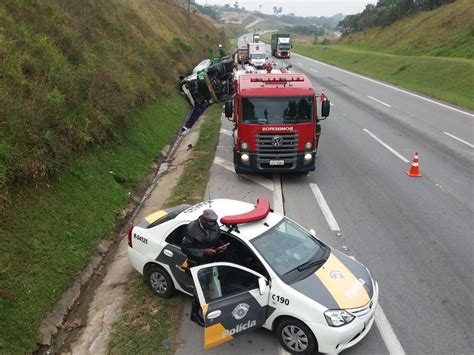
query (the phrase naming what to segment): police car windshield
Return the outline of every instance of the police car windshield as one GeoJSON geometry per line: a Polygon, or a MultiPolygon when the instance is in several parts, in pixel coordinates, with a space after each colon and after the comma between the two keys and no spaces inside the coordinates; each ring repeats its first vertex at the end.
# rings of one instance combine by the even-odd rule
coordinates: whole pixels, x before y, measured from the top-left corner
{"type": "Polygon", "coordinates": [[[313,97],[309,96],[310,97],[244,97],[242,100],[242,109],[243,123],[264,124],[286,124],[312,122],[314,102],[313,97]]]}
{"type": "Polygon", "coordinates": [[[314,262],[314,266],[321,264],[317,263],[327,257],[328,247],[323,244],[309,234],[309,233],[287,218],[283,218],[281,222],[271,229],[251,241],[254,246],[268,263],[280,276],[285,275],[293,271],[298,272],[305,270],[306,268],[299,269],[299,265],[307,265],[314,262]]]}

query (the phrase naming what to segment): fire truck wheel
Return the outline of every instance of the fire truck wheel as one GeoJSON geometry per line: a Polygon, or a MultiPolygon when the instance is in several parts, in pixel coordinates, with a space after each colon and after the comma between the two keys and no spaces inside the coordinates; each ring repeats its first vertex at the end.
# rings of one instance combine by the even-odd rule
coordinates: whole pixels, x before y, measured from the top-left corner
{"type": "Polygon", "coordinates": [[[240,166],[235,165],[234,164],[234,169],[236,174],[241,174],[245,172],[239,167],[240,166]]]}
{"type": "Polygon", "coordinates": [[[293,318],[286,318],[278,323],[276,329],[276,333],[280,343],[285,350],[292,354],[301,354],[301,355],[318,353],[318,343],[312,331],[302,322],[293,318]]]}
{"type": "Polygon", "coordinates": [[[153,293],[160,297],[164,298],[168,298],[172,296],[175,292],[175,288],[172,280],[167,272],[159,266],[156,265],[151,267],[146,271],[145,278],[149,286],[153,293]]]}

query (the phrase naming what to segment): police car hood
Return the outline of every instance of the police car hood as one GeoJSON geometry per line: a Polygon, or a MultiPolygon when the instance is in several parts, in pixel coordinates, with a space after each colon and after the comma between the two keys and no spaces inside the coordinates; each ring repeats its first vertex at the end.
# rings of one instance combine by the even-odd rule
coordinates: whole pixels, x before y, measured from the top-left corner
{"type": "Polygon", "coordinates": [[[362,307],[368,304],[373,297],[374,287],[371,276],[366,267],[337,250],[331,249],[331,253],[326,262],[315,272],[304,279],[296,282],[291,285],[294,289],[321,304],[329,309],[350,309],[362,307]]]}

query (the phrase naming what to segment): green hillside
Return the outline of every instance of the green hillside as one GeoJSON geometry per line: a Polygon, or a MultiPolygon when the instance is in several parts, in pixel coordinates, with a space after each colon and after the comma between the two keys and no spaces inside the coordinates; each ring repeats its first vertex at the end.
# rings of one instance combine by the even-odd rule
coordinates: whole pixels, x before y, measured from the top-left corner
{"type": "Polygon", "coordinates": [[[457,57],[462,58],[474,58],[474,0],[459,0],[454,3],[444,6],[432,11],[426,11],[414,16],[408,17],[386,28],[376,28],[362,32],[356,32],[345,37],[338,43],[388,53],[401,55],[457,57]]]}
{"type": "Polygon", "coordinates": [[[175,0],[106,0],[50,1],[7,0],[0,3],[0,312],[0,354],[24,354],[34,352],[43,339],[39,333],[39,325],[63,294],[72,284],[94,255],[98,255],[97,246],[102,239],[117,240],[120,228],[126,221],[125,207],[141,196],[136,190],[145,188],[144,178],[164,147],[173,140],[190,105],[178,93],[177,83],[178,75],[187,72],[199,61],[212,55],[221,40],[212,25],[200,16],[189,14],[175,0]]]}
{"type": "Polygon", "coordinates": [[[377,28],[345,36],[334,44],[328,46],[320,45],[312,45],[306,40],[295,40],[294,51],[321,61],[365,75],[382,80],[470,109],[474,109],[474,43],[474,2],[470,0],[458,0],[457,2],[439,7],[435,10],[422,12],[397,22],[387,28],[377,28]]]}
{"type": "Polygon", "coordinates": [[[25,183],[36,182],[55,175],[67,158],[97,143],[102,144],[118,131],[127,127],[126,116],[136,108],[153,101],[160,95],[169,95],[170,85],[175,85],[179,73],[184,73],[203,57],[208,57],[219,40],[211,24],[198,16],[189,13],[175,0],[105,0],[49,1],[7,0],[0,3],[0,207],[8,204],[15,195],[11,190],[25,183]]]}

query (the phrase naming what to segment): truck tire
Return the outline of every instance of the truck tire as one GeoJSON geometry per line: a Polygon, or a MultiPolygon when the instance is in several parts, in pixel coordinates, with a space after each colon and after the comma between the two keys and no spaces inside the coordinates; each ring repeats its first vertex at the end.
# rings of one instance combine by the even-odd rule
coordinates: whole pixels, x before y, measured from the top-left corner
{"type": "Polygon", "coordinates": [[[238,165],[234,165],[234,169],[236,174],[241,174],[245,172],[238,166],[238,165]]]}

